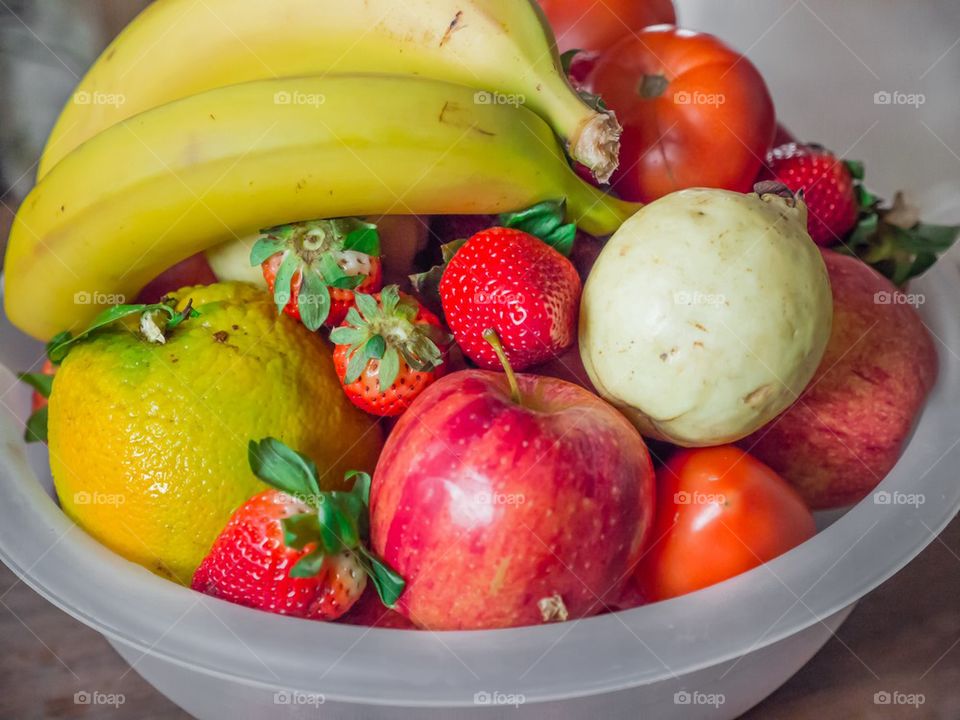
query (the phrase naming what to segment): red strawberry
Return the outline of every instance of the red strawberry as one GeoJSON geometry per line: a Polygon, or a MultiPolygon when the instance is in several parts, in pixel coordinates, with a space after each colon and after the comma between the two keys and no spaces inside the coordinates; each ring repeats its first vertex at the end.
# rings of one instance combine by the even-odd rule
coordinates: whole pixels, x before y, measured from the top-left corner
{"type": "Polygon", "coordinates": [[[34,388],[31,399],[31,410],[34,414],[39,410],[47,406],[53,377],[56,371],[56,366],[48,359],[46,358],[39,373],[26,375],[20,377],[26,381],[34,388]]]}
{"type": "Polygon", "coordinates": [[[369,588],[354,605],[349,612],[340,619],[343,624],[396,629],[416,629],[415,625],[402,614],[385,606],[375,592],[371,592],[369,588]]]}
{"type": "Polygon", "coordinates": [[[356,294],[356,307],[349,310],[345,323],[331,332],[330,340],[336,344],[334,355],[335,369],[349,399],[357,406],[365,411],[378,416],[396,416],[405,411],[421,391],[445,372],[447,361],[447,347],[451,341],[437,317],[414,298],[401,293],[396,285],[390,285],[377,295],[356,294]]]}
{"type": "Polygon", "coordinates": [[[19,379],[29,385],[32,389],[31,414],[26,423],[24,438],[25,442],[47,442],[47,412],[48,399],[52,389],[53,377],[56,371],[56,367],[51,360],[46,359],[40,371],[35,373],[25,372],[18,375],[19,379]]]}
{"type": "Polygon", "coordinates": [[[366,576],[355,555],[348,552],[327,556],[315,573],[308,577],[292,577],[289,570],[315,549],[310,545],[299,551],[284,545],[283,520],[309,512],[307,505],[277,490],[269,489],[251,498],[235,512],[194,575],[192,585],[195,590],[239,604],[276,613],[321,620],[335,619],[351,608],[366,586],[366,576]]]}
{"type": "Polygon", "coordinates": [[[853,174],[845,163],[829,151],[819,146],[788,143],[769,151],[766,161],[766,170],[762,175],[762,179],[772,179],[781,182],[794,192],[803,191],[808,210],[808,231],[816,244],[824,247],[836,244],[848,234],[856,224],[860,208],[853,174]]]}
{"type": "Polygon", "coordinates": [[[249,445],[250,466],[259,478],[283,490],[269,489],[251,498],[235,512],[194,574],[191,586],[197,591],[242,605],[276,613],[320,620],[332,620],[346,613],[362,595],[370,575],[385,605],[392,607],[403,588],[403,580],[367,550],[363,543],[367,532],[370,477],[364,473],[351,473],[355,480],[352,492],[322,492],[319,488],[317,467],[313,462],[271,437],[249,445]]]}
{"type": "Polygon", "coordinates": [[[557,356],[574,342],[581,287],[581,281],[572,263],[556,250],[534,236],[518,230],[499,227],[483,231],[473,236],[453,256],[440,279],[440,295],[446,320],[463,352],[481,367],[493,369],[502,367],[492,348],[482,335],[486,329],[493,329],[499,335],[511,364],[518,370],[529,368],[557,356]]]}
{"type": "Polygon", "coordinates": [[[375,225],[351,218],[311,221],[267,229],[251,250],[251,265],[261,265],[264,277],[279,309],[300,320],[312,331],[324,324],[332,328],[342,322],[354,300],[354,291],[377,291],[382,285],[382,265],[380,257],[379,238],[375,225]]]}

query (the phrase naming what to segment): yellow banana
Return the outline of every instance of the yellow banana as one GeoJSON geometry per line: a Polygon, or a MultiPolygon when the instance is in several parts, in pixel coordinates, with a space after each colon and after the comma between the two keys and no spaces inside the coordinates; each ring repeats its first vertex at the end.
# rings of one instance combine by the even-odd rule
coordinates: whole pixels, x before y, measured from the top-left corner
{"type": "Polygon", "coordinates": [[[405,76],[332,76],[259,81],[215,89],[148,111],[103,131],[63,159],[28,195],[14,221],[7,252],[5,302],[8,316],[19,328],[40,339],[85,324],[111,296],[131,297],[157,273],[196,252],[265,227],[309,218],[385,214],[481,214],[517,210],[548,199],[566,197],[569,218],[591,234],[611,234],[638,206],[614,199],[580,180],[570,168],[555,135],[539,116],[521,107],[475,104],[473,88],[405,76]]]}
{"type": "Polygon", "coordinates": [[[245,81],[333,73],[389,73],[417,75],[478,88],[477,102],[525,104],[546,119],[565,142],[571,155],[605,181],[616,168],[620,128],[612,114],[594,110],[581,100],[560,69],[552,33],[535,0],[156,0],[116,38],[85,76],[57,122],[40,163],[38,177],[42,178],[59,160],[83,142],[112,125],[138,113],[199,92],[245,81]]]}

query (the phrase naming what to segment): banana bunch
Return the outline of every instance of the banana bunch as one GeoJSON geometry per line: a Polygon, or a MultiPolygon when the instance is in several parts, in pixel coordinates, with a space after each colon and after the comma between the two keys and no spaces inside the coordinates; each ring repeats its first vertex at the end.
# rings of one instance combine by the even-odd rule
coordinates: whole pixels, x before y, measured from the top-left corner
{"type": "Polygon", "coordinates": [[[107,128],[138,113],[213,88],[247,81],[331,73],[387,73],[432,78],[477,88],[477,103],[523,104],[546,119],[566,144],[570,156],[592,169],[599,180],[606,181],[616,167],[620,129],[613,115],[588,106],[565,80],[551,30],[535,0],[209,0],[156,0],[115,39],[85,76],[55,126],[39,165],[40,178],[77,146],[107,128]]]}
{"type": "Polygon", "coordinates": [[[585,105],[561,72],[552,36],[534,0],[270,0],[156,0],[112,43],[85,77],[59,119],[41,161],[38,184],[22,204],[11,230],[6,259],[5,306],[12,323],[41,340],[88,323],[103,305],[134,296],[151,278],[188,256],[276,225],[312,218],[373,215],[488,214],[518,210],[548,199],[566,198],[569,220],[595,235],[609,235],[639,207],[616,200],[582,181],[569,167],[568,154],[606,178],[616,166],[619,128],[613,116],[585,105]]]}
{"type": "Polygon", "coordinates": [[[22,330],[40,339],[87,324],[98,311],[97,298],[130,297],[162,270],[195,253],[234,238],[297,219],[380,214],[485,214],[515,210],[549,199],[566,197],[569,219],[594,235],[610,234],[637,209],[635,205],[619,201],[581,181],[571,169],[552,129],[536,114],[522,107],[475,103],[473,88],[413,77],[334,75],[249,82],[215,89],[147,111],[104,130],[71,152],[28,195],[15,218],[7,251],[5,301],[8,318],[22,330]],[[91,304],[77,303],[76,297],[95,299],[91,304]]]}

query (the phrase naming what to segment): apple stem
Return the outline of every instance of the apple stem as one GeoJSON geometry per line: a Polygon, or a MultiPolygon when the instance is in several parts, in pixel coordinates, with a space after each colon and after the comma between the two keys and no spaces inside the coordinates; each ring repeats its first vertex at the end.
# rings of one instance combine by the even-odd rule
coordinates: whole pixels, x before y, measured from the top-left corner
{"type": "Polygon", "coordinates": [[[519,385],[515,374],[504,350],[497,332],[494,329],[490,328],[483,332],[483,338],[490,344],[497,356],[505,372],[510,387],[512,400],[517,404],[521,404],[521,395],[519,385]]]}

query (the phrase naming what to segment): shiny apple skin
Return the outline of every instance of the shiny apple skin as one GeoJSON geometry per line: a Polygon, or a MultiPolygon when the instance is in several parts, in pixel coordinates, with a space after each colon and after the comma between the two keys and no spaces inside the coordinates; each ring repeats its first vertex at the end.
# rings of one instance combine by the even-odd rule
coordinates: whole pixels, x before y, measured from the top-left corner
{"type": "Polygon", "coordinates": [[[387,442],[374,474],[371,497],[371,531],[374,550],[408,582],[396,609],[420,627],[431,629],[485,629],[539,624],[544,621],[537,601],[559,593],[571,619],[589,616],[617,606],[631,571],[639,559],[651,526],[654,507],[654,471],[643,440],[633,426],[611,406],[579,386],[553,378],[519,375],[522,405],[513,403],[504,374],[467,369],[447,376],[428,387],[400,419],[387,442]]]}

